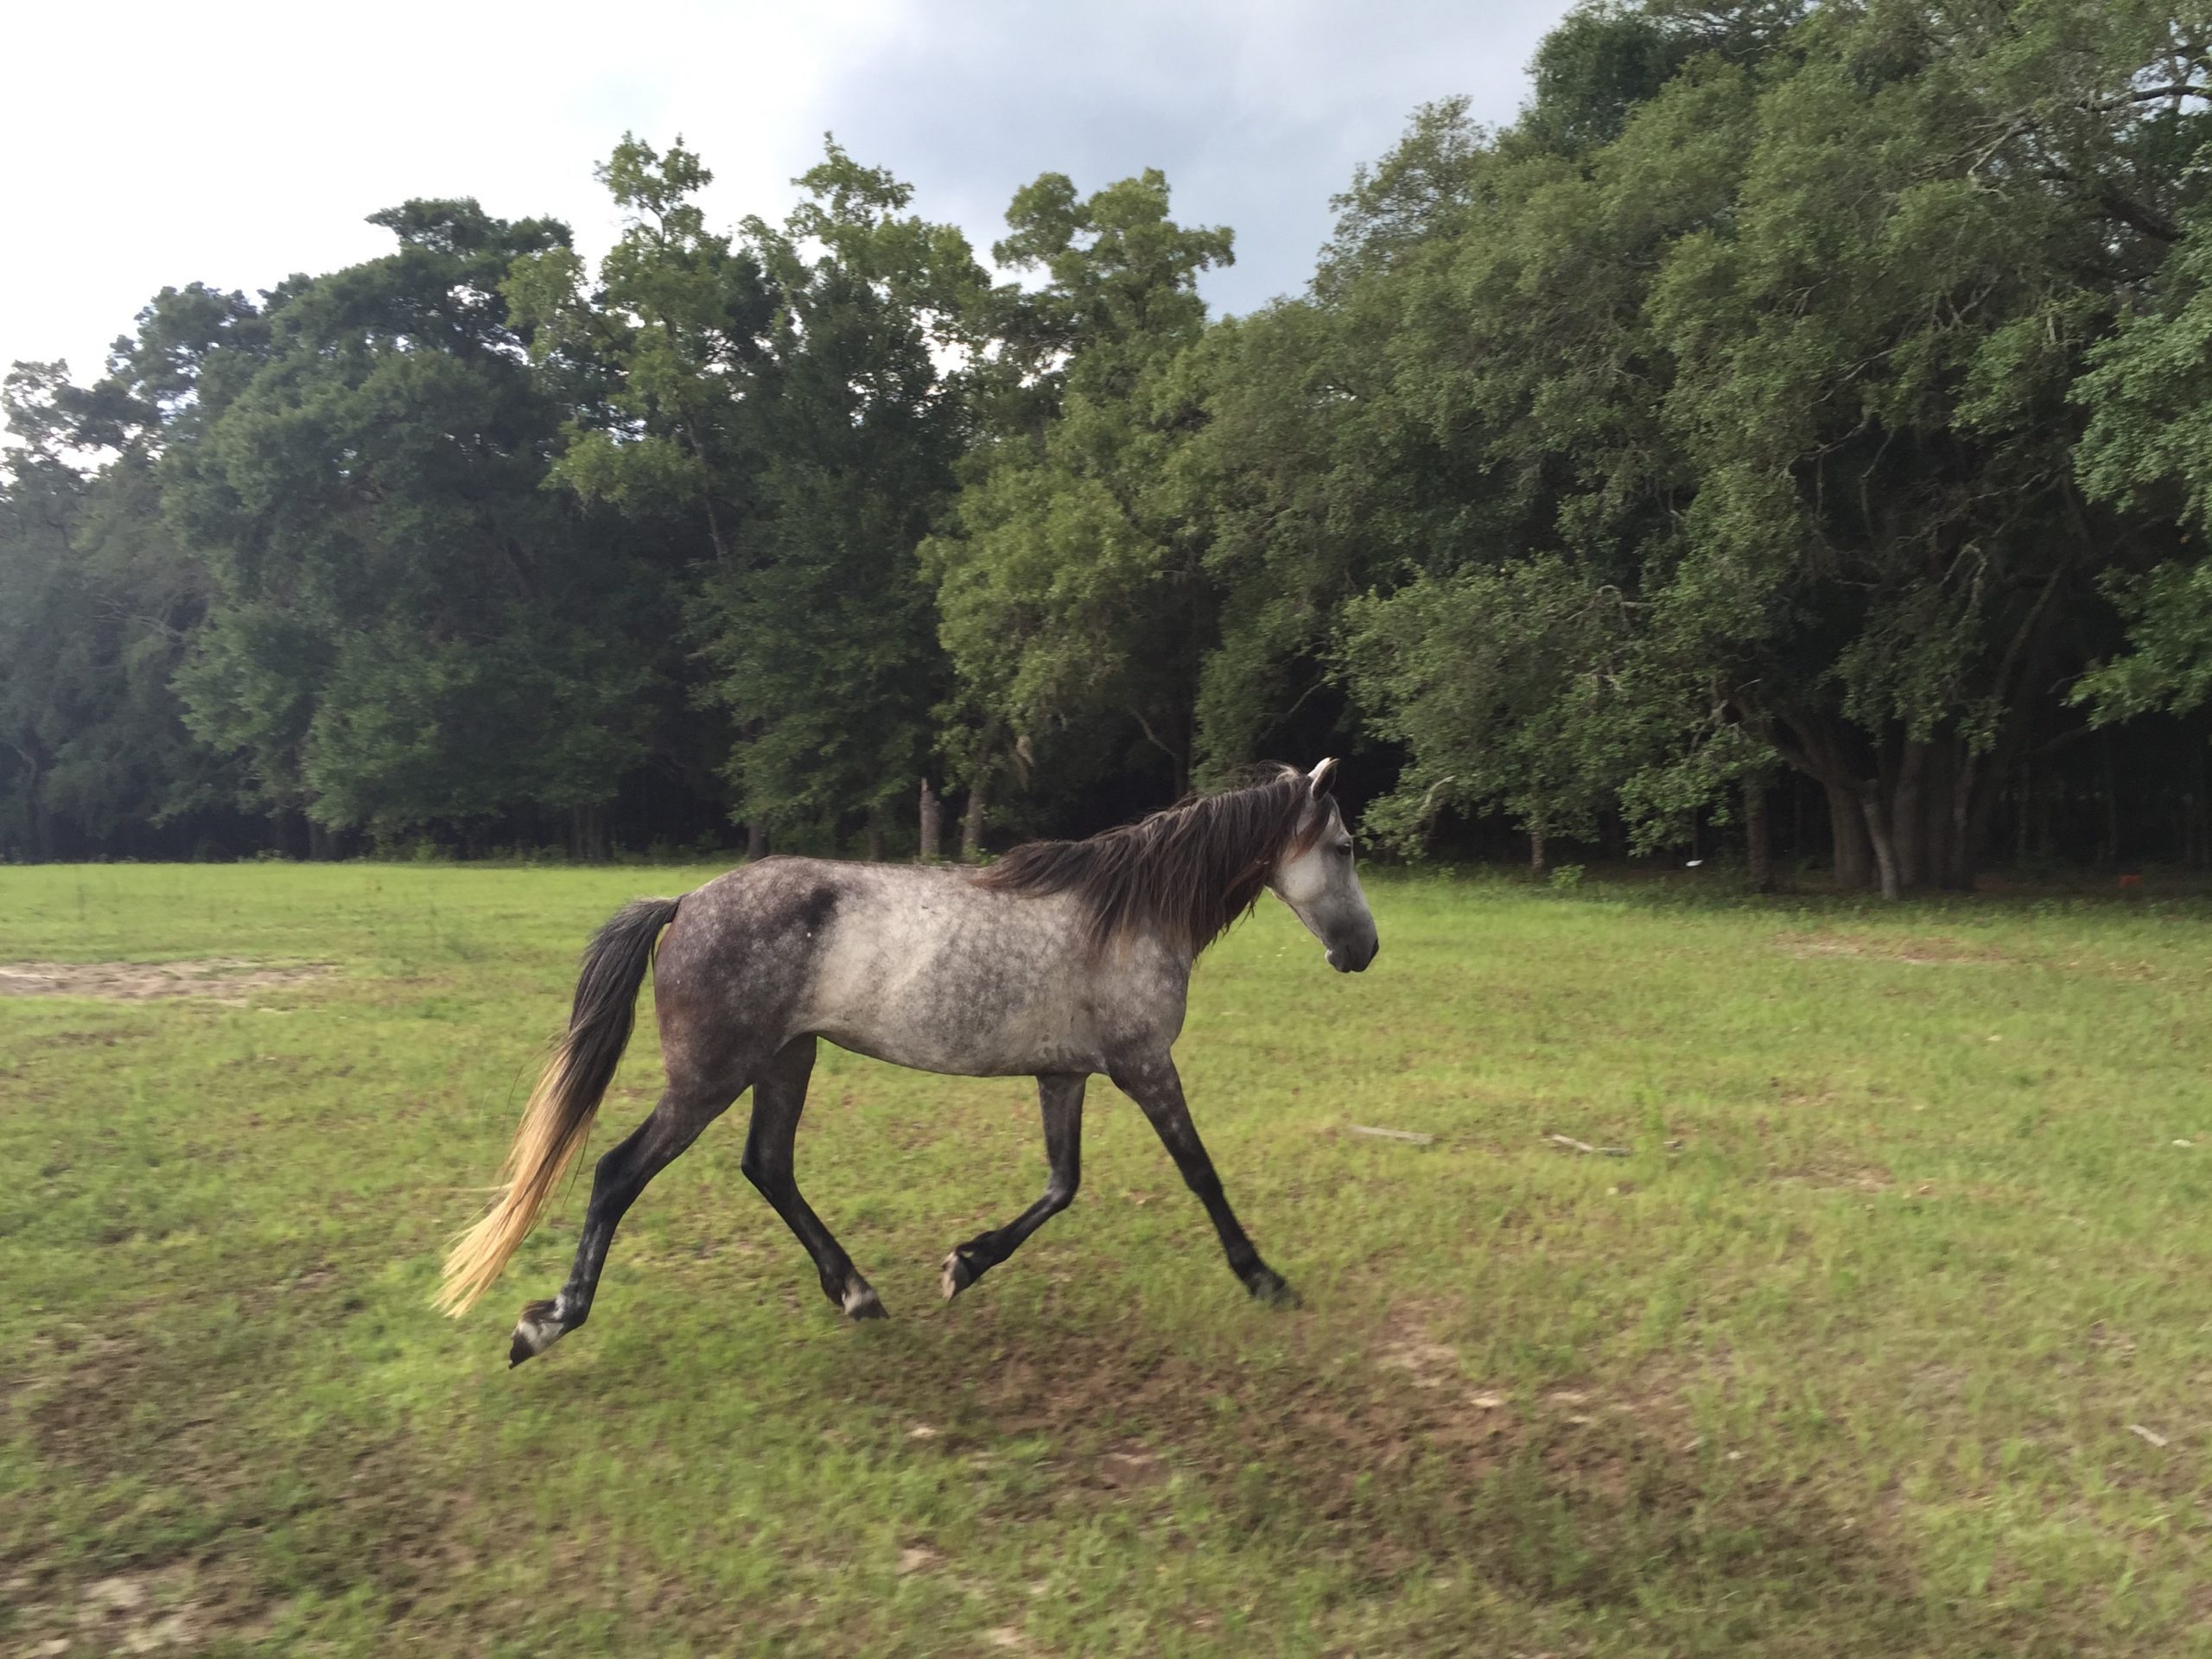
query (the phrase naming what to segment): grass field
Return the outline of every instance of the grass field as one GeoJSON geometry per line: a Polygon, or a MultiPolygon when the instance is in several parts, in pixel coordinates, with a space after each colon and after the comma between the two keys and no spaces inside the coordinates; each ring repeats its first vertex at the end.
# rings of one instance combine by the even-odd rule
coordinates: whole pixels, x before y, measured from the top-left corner
{"type": "MultiPolygon", "coordinates": [[[[660,1178],[618,1238],[592,1325],[529,1367],[505,1367],[513,1311],[560,1281],[583,1196],[572,1190],[485,1307],[454,1323],[427,1308],[443,1239],[476,1211],[591,928],[625,897],[693,886],[707,871],[257,867],[0,869],[0,963],[227,959],[332,972],[226,984],[233,999],[114,1000],[137,982],[102,969],[71,996],[0,997],[0,1653],[1497,1654],[2212,1653],[2212,912],[2190,903],[1983,900],[1908,908],[1379,879],[1380,962],[1344,979],[1272,902],[1201,964],[1180,1058],[1194,1112],[1247,1225],[1306,1299],[1288,1314],[1249,1305],[1135,1108],[1094,1084],[1083,1197],[1014,1260],[950,1307],[935,1294],[944,1251],[1042,1189],[1033,1093],[1024,1084],[906,1074],[825,1049],[799,1149],[802,1182],[885,1298],[889,1323],[849,1327],[823,1301],[804,1255],[741,1177],[734,1116],[660,1178]],[[1433,1135],[1427,1147],[1351,1135],[1353,1122],[1433,1135]]],[[[601,1119],[601,1147],[645,1110],[658,1073],[646,1025],[601,1119]]]]}

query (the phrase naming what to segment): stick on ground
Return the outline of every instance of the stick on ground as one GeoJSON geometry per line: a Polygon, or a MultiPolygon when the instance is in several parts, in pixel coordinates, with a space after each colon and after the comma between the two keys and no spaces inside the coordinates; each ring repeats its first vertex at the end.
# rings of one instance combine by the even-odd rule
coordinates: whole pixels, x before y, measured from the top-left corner
{"type": "Polygon", "coordinates": [[[1572,1150],[1583,1154],[1614,1157],[1626,1157],[1631,1154],[1628,1147],[1595,1146],[1573,1137],[1554,1132],[1547,1132],[1544,1136],[1546,1140],[1566,1149],[1572,1150]]]}

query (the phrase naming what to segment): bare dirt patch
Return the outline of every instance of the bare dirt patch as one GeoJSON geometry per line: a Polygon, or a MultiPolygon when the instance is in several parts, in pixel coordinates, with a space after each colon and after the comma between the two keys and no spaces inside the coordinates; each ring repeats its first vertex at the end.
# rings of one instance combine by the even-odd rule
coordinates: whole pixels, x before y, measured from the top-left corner
{"type": "MultiPolygon", "coordinates": [[[[1773,1179],[1780,1184],[1833,1191],[1854,1191],[1867,1193],[1889,1192],[1896,1184],[1891,1172],[1876,1164],[1842,1166],[1811,1165],[1776,1173],[1773,1179]]],[[[1921,1196],[1927,1195],[1924,1186],[1921,1196]]]]}
{"type": "Polygon", "coordinates": [[[62,996],[124,1001],[198,997],[232,1006],[245,1006],[254,993],[299,985],[329,976],[337,971],[334,964],[313,963],[279,964],[240,958],[200,958],[155,963],[0,963],[0,996],[62,996]]]}
{"type": "Polygon", "coordinates": [[[1777,939],[1777,948],[1796,958],[1847,957],[1923,965],[2010,965],[2017,960],[1993,948],[1941,937],[1869,938],[1821,933],[1786,935],[1777,939]]]}
{"type": "Polygon", "coordinates": [[[2018,959],[1988,945],[1971,944],[1954,938],[1936,936],[1886,938],[1818,933],[1783,935],[1775,941],[1778,949],[1801,960],[1840,957],[1919,965],[1999,966],[2017,965],[2018,959]]]}

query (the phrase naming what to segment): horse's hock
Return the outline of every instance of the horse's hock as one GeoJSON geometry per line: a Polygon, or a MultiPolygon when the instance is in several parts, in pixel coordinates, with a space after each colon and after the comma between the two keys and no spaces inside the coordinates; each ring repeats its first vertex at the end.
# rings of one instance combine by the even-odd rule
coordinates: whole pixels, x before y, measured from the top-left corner
{"type": "Polygon", "coordinates": [[[0,963],[0,996],[59,996],[124,1001],[200,997],[233,1006],[245,1005],[254,993],[307,983],[335,974],[335,965],[323,963],[276,963],[243,958],[201,958],[150,963],[114,962],[76,963],[38,962],[0,963]]]}

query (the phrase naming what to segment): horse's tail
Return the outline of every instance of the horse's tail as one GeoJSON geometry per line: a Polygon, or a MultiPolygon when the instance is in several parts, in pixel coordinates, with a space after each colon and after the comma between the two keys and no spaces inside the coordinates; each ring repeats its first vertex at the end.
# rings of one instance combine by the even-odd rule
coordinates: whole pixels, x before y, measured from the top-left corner
{"type": "Polygon", "coordinates": [[[529,1233],[537,1215],[585,1144],[596,1111],[633,1029],[635,1000],[653,957],[659,933],[676,916],[680,899],[647,898],[627,904],[601,928],[585,951],[566,1034],[532,1092],[501,1173],[501,1193],[493,1210],[456,1241],[446,1261],[435,1305],[455,1317],[467,1311],[496,1279],[529,1233]]]}

